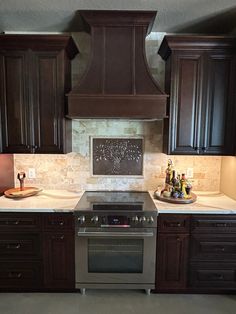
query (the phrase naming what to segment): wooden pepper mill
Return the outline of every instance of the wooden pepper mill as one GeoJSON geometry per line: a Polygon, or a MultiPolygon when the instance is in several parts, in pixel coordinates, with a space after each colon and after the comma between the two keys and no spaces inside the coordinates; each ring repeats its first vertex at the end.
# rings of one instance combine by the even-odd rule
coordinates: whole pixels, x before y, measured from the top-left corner
{"type": "Polygon", "coordinates": [[[20,184],[20,191],[23,191],[24,189],[24,180],[26,176],[25,172],[19,172],[17,175],[18,180],[19,178],[20,184]]]}

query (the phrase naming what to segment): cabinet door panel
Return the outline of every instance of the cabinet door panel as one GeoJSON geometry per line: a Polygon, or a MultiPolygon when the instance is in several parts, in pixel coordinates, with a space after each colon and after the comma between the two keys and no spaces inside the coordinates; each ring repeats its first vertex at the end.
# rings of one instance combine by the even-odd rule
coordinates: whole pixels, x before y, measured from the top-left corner
{"type": "Polygon", "coordinates": [[[193,154],[197,154],[198,152],[197,148],[199,145],[199,129],[198,124],[199,122],[198,115],[200,108],[201,95],[199,93],[199,86],[201,83],[202,59],[201,55],[191,55],[177,54],[174,59],[172,71],[176,72],[171,92],[171,102],[170,115],[171,119],[170,123],[171,139],[171,153],[176,154],[180,153],[193,154]]]}
{"type": "Polygon", "coordinates": [[[226,289],[226,291],[233,288],[235,291],[236,283],[236,273],[235,264],[225,263],[206,263],[200,262],[202,263],[198,263],[190,265],[190,271],[189,275],[190,275],[189,281],[190,287],[197,288],[207,288],[212,290],[217,289],[226,289]]]}
{"type": "Polygon", "coordinates": [[[230,217],[226,215],[194,215],[192,218],[191,225],[192,233],[198,233],[196,234],[203,233],[213,233],[217,234],[222,233],[235,233],[236,231],[236,216],[234,215],[230,215],[230,217]]]}
{"type": "Polygon", "coordinates": [[[66,289],[66,288],[73,289],[75,288],[74,277],[74,267],[75,269],[74,260],[74,235],[70,233],[46,233],[44,236],[44,278],[45,288],[66,289]]]}
{"type": "Polygon", "coordinates": [[[42,268],[40,262],[33,261],[10,261],[4,262],[6,261],[0,261],[0,289],[2,288],[11,290],[15,290],[20,289],[20,290],[33,289],[35,290],[40,288],[42,284],[42,268]]]}
{"type": "Polygon", "coordinates": [[[56,213],[52,213],[50,214],[46,214],[44,215],[43,224],[44,230],[50,231],[54,231],[58,232],[59,231],[74,230],[74,218],[72,214],[67,214],[63,213],[63,214],[56,213]]]}
{"type": "Polygon", "coordinates": [[[33,82],[34,115],[34,118],[35,152],[40,153],[59,153],[63,151],[62,144],[62,127],[64,111],[63,112],[64,97],[63,90],[64,92],[63,69],[63,52],[60,53],[56,52],[34,52],[32,60],[33,64],[32,68],[33,82]]]}
{"type": "Polygon", "coordinates": [[[163,214],[159,216],[158,221],[158,228],[159,232],[164,233],[173,233],[177,234],[182,233],[189,233],[190,225],[190,216],[181,214],[180,215],[176,214],[163,214]]]}
{"type": "Polygon", "coordinates": [[[1,234],[0,235],[0,258],[3,259],[9,258],[16,259],[30,259],[28,258],[34,259],[41,258],[41,250],[40,235],[37,233],[3,233],[1,234]]]}
{"type": "Polygon", "coordinates": [[[203,113],[206,120],[205,125],[206,125],[204,137],[202,141],[203,145],[203,149],[206,153],[217,154],[223,153],[221,154],[227,153],[229,149],[226,144],[227,144],[227,137],[231,135],[228,127],[231,123],[228,123],[228,119],[233,118],[228,116],[230,108],[229,107],[229,98],[230,94],[229,92],[232,62],[233,59],[232,56],[222,55],[212,55],[214,54],[208,56],[208,83],[206,107],[206,112],[203,113]]]}
{"type": "Polygon", "coordinates": [[[213,261],[217,260],[228,261],[236,260],[236,236],[233,234],[200,234],[198,235],[194,233],[191,237],[191,260],[202,261],[213,261]]]}
{"type": "Polygon", "coordinates": [[[28,80],[28,60],[26,52],[1,52],[0,57],[0,107],[1,113],[2,135],[2,152],[7,153],[14,152],[18,153],[25,152],[30,152],[30,132],[31,122],[29,115],[28,80]]]}
{"type": "Polygon", "coordinates": [[[188,246],[189,240],[189,236],[186,234],[175,235],[171,234],[159,234],[158,237],[157,262],[157,268],[156,289],[177,289],[186,288],[187,274],[188,246]]]}
{"type": "Polygon", "coordinates": [[[40,228],[41,224],[41,219],[40,215],[36,214],[20,213],[19,214],[13,213],[1,213],[0,220],[0,225],[1,231],[10,231],[14,232],[23,231],[28,231],[37,230],[40,228]]]}

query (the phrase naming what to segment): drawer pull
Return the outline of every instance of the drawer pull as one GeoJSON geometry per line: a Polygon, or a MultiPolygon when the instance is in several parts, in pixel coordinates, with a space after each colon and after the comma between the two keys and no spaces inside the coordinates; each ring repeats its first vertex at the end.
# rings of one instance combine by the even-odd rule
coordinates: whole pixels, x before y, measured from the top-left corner
{"type": "Polygon", "coordinates": [[[63,226],[64,225],[64,221],[51,221],[51,225],[58,225],[63,226]]]}
{"type": "Polygon", "coordinates": [[[181,223],[179,222],[173,222],[165,224],[170,227],[181,227],[181,223]]]}
{"type": "Polygon", "coordinates": [[[64,235],[60,235],[62,236],[52,236],[52,239],[57,240],[63,240],[64,239],[64,235]]]}
{"type": "Polygon", "coordinates": [[[16,221],[6,221],[5,224],[8,225],[17,225],[21,222],[18,220],[14,220],[16,221]]]}
{"type": "Polygon", "coordinates": [[[215,250],[216,251],[224,252],[225,250],[225,248],[223,247],[216,247],[215,250]]]}
{"type": "Polygon", "coordinates": [[[225,277],[221,274],[214,273],[216,274],[212,274],[211,277],[212,279],[223,280],[224,278],[225,277]]]}
{"type": "Polygon", "coordinates": [[[216,223],[215,226],[218,227],[227,227],[227,223],[216,223]]]}
{"type": "Polygon", "coordinates": [[[8,275],[9,278],[21,278],[22,277],[22,273],[20,272],[9,272],[8,275]]]}
{"type": "Polygon", "coordinates": [[[7,244],[6,247],[8,249],[19,249],[21,246],[21,244],[17,243],[19,244],[7,244]]]}

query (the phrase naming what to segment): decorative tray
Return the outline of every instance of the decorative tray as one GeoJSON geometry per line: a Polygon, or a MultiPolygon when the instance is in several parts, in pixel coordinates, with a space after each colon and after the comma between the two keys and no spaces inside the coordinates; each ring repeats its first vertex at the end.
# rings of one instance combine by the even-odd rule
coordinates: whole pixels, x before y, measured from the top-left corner
{"type": "Polygon", "coordinates": [[[189,204],[195,202],[197,198],[197,195],[193,193],[191,193],[189,198],[180,198],[166,197],[161,194],[160,196],[155,194],[154,193],[155,198],[161,201],[162,201],[175,204],[189,204]]]}
{"type": "Polygon", "coordinates": [[[12,188],[4,192],[5,196],[9,198],[23,198],[35,195],[39,193],[42,189],[34,187],[25,187],[21,190],[20,188],[12,188]]]}

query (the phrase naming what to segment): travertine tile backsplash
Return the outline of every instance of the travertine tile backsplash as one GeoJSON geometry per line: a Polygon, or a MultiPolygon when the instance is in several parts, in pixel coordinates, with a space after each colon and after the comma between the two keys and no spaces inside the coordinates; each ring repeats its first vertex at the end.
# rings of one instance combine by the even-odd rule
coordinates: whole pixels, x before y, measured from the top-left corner
{"type": "MultiPolygon", "coordinates": [[[[44,155],[14,154],[15,166],[15,178],[18,171],[23,171],[27,172],[29,168],[36,168],[36,179],[26,179],[26,184],[41,187],[45,189],[95,190],[99,189],[122,190],[152,190],[156,189],[158,185],[163,185],[165,176],[165,171],[167,164],[167,160],[171,158],[177,171],[181,173],[186,172],[186,169],[190,167],[194,170],[193,186],[195,190],[219,191],[220,185],[221,157],[168,156],[161,153],[162,149],[162,121],[136,121],[103,119],[101,120],[73,120],[73,153],[62,155],[44,155]],[[144,139],[144,177],[92,177],[90,170],[90,140],[91,136],[118,137],[125,136],[129,137],[136,136],[142,136],[144,139]]],[[[16,178],[16,186],[20,185],[16,178]]]]}

